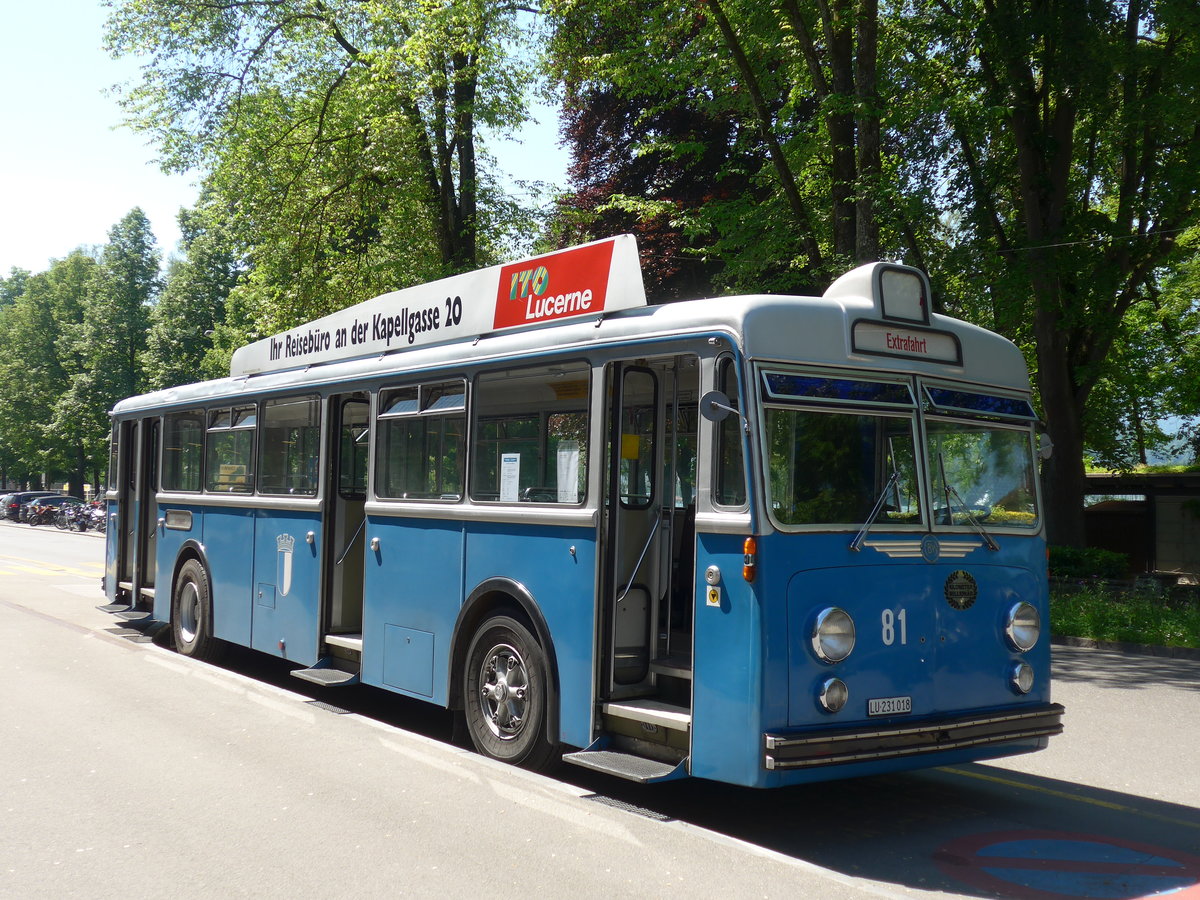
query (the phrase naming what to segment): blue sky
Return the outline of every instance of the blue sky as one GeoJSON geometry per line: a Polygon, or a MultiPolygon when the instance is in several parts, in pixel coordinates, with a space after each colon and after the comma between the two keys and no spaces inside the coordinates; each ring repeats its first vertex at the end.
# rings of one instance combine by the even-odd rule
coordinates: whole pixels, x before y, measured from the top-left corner
{"type": "MultiPolygon", "coordinates": [[[[193,205],[197,195],[194,176],[163,174],[155,163],[155,150],[120,124],[121,110],[105,89],[136,74],[136,63],[112,60],[101,48],[105,10],[97,0],[5,0],[0,40],[0,109],[6,126],[0,144],[0,278],[15,266],[36,272],[45,270],[52,259],[66,257],[75,247],[105,244],[108,230],[136,205],[148,215],[164,258],[174,251],[179,237],[176,216],[180,208],[193,205]]],[[[564,183],[565,152],[557,147],[557,130],[552,111],[543,111],[540,122],[522,133],[522,144],[495,148],[502,167],[514,178],[564,183]]]]}

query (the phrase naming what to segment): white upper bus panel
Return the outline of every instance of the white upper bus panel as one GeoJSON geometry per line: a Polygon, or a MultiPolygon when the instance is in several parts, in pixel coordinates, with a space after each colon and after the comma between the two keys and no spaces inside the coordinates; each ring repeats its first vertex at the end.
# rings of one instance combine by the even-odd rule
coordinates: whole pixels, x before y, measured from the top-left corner
{"type": "MultiPolygon", "coordinates": [[[[356,350],[352,357],[317,365],[294,359],[286,366],[265,357],[267,342],[253,344],[235,353],[234,376],[205,383],[175,387],[119,402],[113,412],[119,416],[143,409],[179,408],[242,395],[275,393],[319,386],[378,381],[415,371],[440,370],[459,375],[464,366],[495,360],[541,359],[547,354],[587,354],[599,346],[720,336],[769,371],[785,363],[818,367],[833,379],[838,369],[852,369],[859,380],[867,370],[890,376],[924,374],[952,386],[966,383],[998,389],[998,395],[1028,396],[1029,380],[1023,355],[1011,342],[997,334],[958,320],[929,312],[927,324],[911,319],[923,307],[910,277],[894,303],[889,294],[893,276],[914,273],[924,286],[924,276],[915,270],[890,264],[869,264],[844,275],[821,297],[758,295],[713,298],[626,309],[609,314],[616,294],[645,301],[633,237],[614,239],[614,256],[629,253],[634,270],[610,271],[604,315],[573,316],[546,327],[516,327],[490,332],[477,342],[473,336],[422,345],[419,334],[410,345],[392,340],[392,353],[356,350]]],[[[944,412],[997,412],[968,397],[940,395],[930,401],[944,412]]],[[[444,281],[410,290],[445,302],[444,281]]],[[[1004,417],[1023,418],[1029,415],[1027,403],[998,411],[1004,417]]],[[[500,291],[497,269],[492,270],[489,301],[500,291]]],[[[336,315],[363,322],[361,306],[336,315]]],[[[518,276],[532,267],[518,262],[518,276]]],[[[511,273],[506,282],[509,297],[513,288],[511,273]]]]}
{"type": "Polygon", "coordinates": [[[496,266],[385,294],[299,327],[238,349],[231,359],[231,376],[250,375],[382,354],[399,349],[469,339],[489,333],[559,322],[566,319],[646,306],[646,300],[635,240],[630,234],[620,236],[500,266],[496,266]]]}

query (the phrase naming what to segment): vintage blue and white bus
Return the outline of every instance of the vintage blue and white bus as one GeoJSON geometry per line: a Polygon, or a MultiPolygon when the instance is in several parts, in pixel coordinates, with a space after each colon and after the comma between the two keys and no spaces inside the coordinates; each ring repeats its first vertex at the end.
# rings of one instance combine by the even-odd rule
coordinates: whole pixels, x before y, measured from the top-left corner
{"type": "Polygon", "coordinates": [[[623,236],[387,294],[237,351],[229,377],[127,398],[114,408],[106,585],[109,601],[169,632],[179,653],[209,660],[233,643],[294,662],[294,675],[331,687],[361,683],[458,711],[481,754],[538,769],[560,759],[642,782],[693,776],[759,788],[983,759],[1036,750],[1061,731],[1062,707],[1051,702],[1046,551],[1038,478],[1039,433],[1025,364],[1017,347],[994,333],[932,312],[927,276],[906,266],[878,262],[849,271],[818,297],[757,295],[646,305],[634,238],[623,236]]]}

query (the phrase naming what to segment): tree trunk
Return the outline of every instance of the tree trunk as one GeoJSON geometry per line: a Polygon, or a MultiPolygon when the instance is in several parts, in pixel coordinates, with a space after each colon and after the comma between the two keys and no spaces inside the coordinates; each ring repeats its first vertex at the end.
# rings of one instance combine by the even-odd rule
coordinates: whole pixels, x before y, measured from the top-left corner
{"type": "Polygon", "coordinates": [[[1049,543],[1057,545],[1080,547],[1085,543],[1083,505],[1086,483],[1083,459],[1084,447],[1081,405],[1077,401],[1071,380],[1065,335],[1058,314],[1041,307],[1035,315],[1038,368],[1037,379],[1049,436],[1053,444],[1053,454],[1043,467],[1043,511],[1049,543]]]}
{"type": "Polygon", "coordinates": [[[857,259],[856,244],[857,227],[855,198],[856,188],[855,116],[853,106],[855,95],[855,35],[852,0],[836,0],[825,7],[824,30],[828,45],[833,101],[827,120],[831,147],[831,189],[834,253],[841,256],[857,259]]]}
{"type": "Polygon", "coordinates": [[[857,36],[857,49],[855,75],[857,154],[855,261],[860,264],[875,261],[879,258],[878,225],[875,214],[875,201],[882,169],[880,151],[881,142],[880,113],[881,104],[877,94],[878,14],[878,0],[861,0],[856,26],[857,36]]]}

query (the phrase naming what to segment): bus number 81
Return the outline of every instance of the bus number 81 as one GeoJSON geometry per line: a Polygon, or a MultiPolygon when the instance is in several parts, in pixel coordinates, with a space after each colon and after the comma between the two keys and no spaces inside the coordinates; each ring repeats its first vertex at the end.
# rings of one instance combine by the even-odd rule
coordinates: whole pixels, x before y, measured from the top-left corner
{"type": "Polygon", "coordinates": [[[882,641],[885,646],[892,646],[896,639],[897,623],[899,627],[899,643],[905,646],[907,642],[906,621],[906,610],[902,608],[894,613],[890,608],[882,611],[882,641]]]}

